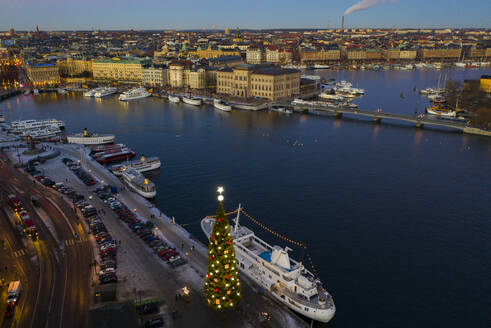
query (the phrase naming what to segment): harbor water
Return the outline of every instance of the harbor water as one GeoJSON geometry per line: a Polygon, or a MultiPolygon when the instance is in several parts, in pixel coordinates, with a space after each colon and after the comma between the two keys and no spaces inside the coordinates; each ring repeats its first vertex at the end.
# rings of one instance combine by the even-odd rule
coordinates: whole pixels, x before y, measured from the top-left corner
{"type": "MultiPolygon", "coordinates": [[[[156,205],[201,240],[205,240],[198,221],[217,210],[216,186],[225,186],[225,207],[230,211],[241,203],[246,212],[280,234],[307,244],[317,272],[336,302],[337,312],[331,323],[317,327],[490,327],[489,297],[491,290],[491,240],[491,139],[448,130],[424,128],[420,129],[405,124],[374,124],[370,121],[346,118],[340,119],[304,114],[287,115],[275,112],[220,111],[208,106],[195,107],[183,104],[172,104],[155,97],[120,103],[115,95],[100,100],[73,93],[58,95],[53,93],[36,96],[16,96],[0,103],[0,112],[6,120],[52,118],[63,120],[69,133],[82,131],[86,127],[92,132],[117,134],[117,142],[125,143],[139,155],[159,156],[163,164],[160,172],[147,174],[157,187],[156,205]]],[[[364,88],[367,95],[354,101],[362,108],[412,115],[417,110],[421,114],[428,101],[413,90],[436,86],[440,75],[460,81],[491,73],[487,70],[416,71],[307,72],[352,82],[355,87],[364,88]]],[[[269,243],[287,246],[286,242],[262,230],[242,216],[241,223],[252,228],[269,243]]],[[[307,255],[294,248],[293,256],[308,264],[307,255]]]]}

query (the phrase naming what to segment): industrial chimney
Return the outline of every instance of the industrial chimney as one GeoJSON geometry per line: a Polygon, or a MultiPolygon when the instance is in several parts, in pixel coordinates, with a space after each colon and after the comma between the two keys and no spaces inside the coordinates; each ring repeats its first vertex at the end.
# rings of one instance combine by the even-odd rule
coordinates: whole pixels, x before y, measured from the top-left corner
{"type": "Polygon", "coordinates": [[[344,30],[344,14],[342,17],[341,29],[344,30]]]}

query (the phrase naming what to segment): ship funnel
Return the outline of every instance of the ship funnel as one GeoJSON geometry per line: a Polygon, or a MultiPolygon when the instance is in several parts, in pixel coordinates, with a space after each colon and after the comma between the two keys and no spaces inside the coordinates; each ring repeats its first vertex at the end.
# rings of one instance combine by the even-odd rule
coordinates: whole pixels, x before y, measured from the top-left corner
{"type": "Polygon", "coordinates": [[[145,159],[144,155],[142,155],[140,160],[142,161],[140,162],[144,162],[145,160],[145,159]]]}
{"type": "Polygon", "coordinates": [[[87,128],[84,128],[83,135],[85,137],[89,136],[88,135],[88,133],[87,128]]]}
{"type": "Polygon", "coordinates": [[[145,178],[144,180],[144,184],[147,185],[148,185],[148,179],[145,178]]]}

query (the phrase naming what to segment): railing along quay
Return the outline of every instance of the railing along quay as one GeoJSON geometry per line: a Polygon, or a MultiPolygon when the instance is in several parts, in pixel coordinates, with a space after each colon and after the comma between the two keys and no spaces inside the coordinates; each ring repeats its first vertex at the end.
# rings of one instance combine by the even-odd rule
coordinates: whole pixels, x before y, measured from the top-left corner
{"type": "Polygon", "coordinates": [[[413,117],[406,115],[390,113],[379,111],[372,111],[354,108],[344,107],[332,107],[303,104],[277,103],[272,105],[274,105],[293,108],[294,111],[299,112],[326,112],[337,118],[341,118],[345,114],[361,117],[370,117],[374,122],[379,123],[382,119],[414,123],[416,127],[420,128],[425,125],[436,126],[460,130],[465,133],[487,136],[491,136],[491,131],[471,127],[467,123],[424,116],[413,117]]]}

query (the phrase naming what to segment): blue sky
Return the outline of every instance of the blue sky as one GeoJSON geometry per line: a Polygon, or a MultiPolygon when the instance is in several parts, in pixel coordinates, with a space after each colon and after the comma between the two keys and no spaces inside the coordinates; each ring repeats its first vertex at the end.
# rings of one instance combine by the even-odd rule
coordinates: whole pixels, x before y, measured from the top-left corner
{"type": "MultiPolygon", "coordinates": [[[[324,28],[328,23],[330,27],[339,27],[342,14],[358,0],[227,0],[76,0],[0,0],[0,31],[12,28],[19,30],[34,30],[37,24],[43,30],[119,29],[192,29],[211,28],[215,25],[219,28],[281,28],[324,28]]],[[[407,0],[387,1],[379,0],[379,4],[370,8],[350,14],[345,19],[345,27],[423,27],[427,28],[438,27],[491,27],[491,0],[407,0]]]]}

